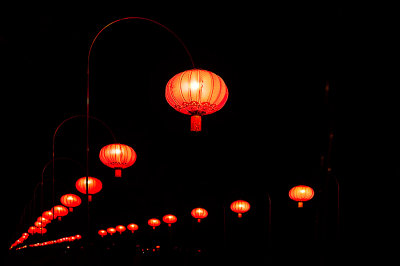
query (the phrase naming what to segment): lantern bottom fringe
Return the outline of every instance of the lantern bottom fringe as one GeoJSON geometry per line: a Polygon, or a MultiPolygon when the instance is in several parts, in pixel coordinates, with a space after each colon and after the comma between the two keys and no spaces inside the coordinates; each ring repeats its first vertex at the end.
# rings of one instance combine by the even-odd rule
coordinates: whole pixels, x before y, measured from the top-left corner
{"type": "Polygon", "coordinates": [[[298,208],[302,208],[303,206],[303,202],[298,202],[298,208]]]}
{"type": "Polygon", "coordinates": [[[115,170],[115,177],[122,177],[122,169],[118,168],[116,169],[115,170]]]}
{"type": "Polygon", "coordinates": [[[191,131],[193,131],[197,132],[201,131],[201,116],[199,115],[192,115],[191,118],[191,131]]]}

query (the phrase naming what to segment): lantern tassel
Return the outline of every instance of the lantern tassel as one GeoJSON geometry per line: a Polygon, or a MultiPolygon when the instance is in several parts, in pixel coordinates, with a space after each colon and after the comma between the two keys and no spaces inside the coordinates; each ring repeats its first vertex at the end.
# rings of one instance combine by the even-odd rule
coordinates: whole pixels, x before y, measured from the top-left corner
{"type": "Polygon", "coordinates": [[[69,212],[73,212],[73,208],[71,207],[69,207],[69,212]]]}
{"type": "Polygon", "coordinates": [[[115,177],[122,177],[122,169],[118,168],[116,168],[115,171],[115,177]]]}
{"type": "Polygon", "coordinates": [[[199,219],[198,217],[198,223],[202,222],[201,221],[200,217],[199,219]]]}
{"type": "Polygon", "coordinates": [[[92,195],[88,195],[88,201],[91,202],[92,200],[92,195]]]}
{"type": "Polygon", "coordinates": [[[303,202],[298,202],[298,208],[302,208],[303,206],[303,202]]]}
{"type": "Polygon", "coordinates": [[[191,118],[191,131],[193,131],[197,132],[201,131],[201,116],[199,115],[192,115],[191,118]]]}
{"type": "Polygon", "coordinates": [[[242,213],[238,213],[238,218],[242,218],[242,213]]]}

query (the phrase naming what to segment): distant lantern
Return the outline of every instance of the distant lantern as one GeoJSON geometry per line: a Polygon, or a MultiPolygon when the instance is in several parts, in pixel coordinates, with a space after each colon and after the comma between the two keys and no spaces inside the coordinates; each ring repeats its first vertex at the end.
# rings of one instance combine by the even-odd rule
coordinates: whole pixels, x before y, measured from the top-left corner
{"type": "Polygon", "coordinates": [[[29,227],[27,231],[29,232],[27,233],[30,233],[32,235],[36,233],[36,229],[38,228],[34,226],[30,226],[32,227],[29,227]]]}
{"type": "Polygon", "coordinates": [[[201,116],[211,114],[221,109],[226,103],[228,96],[228,90],[222,78],[210,71],[198,69],[192,69],[177,74],[169,80],[166,86],[166,99],[170,106],[179,112],[186,114],[191,116],[191,131],[201,131],[201,116]]]}
{"type": "Polygon", "coordinates": [[[60,201],[64,206],[68,207],[70,212],[74,211],[73,210],[73,207],[76,207],[80,205],[81,203],[82,202],[80,197],[74,194],[66,194],[61,197],[60,201]]]}
{"type": "Polygon", "coordinates": [[[230,207],[232,211],[238,213],[238,217],[241,218],[243,213],[248,212],[250,208],[250,204],[246,201],[242,200],[238,200],[231,203],[230,207]]]}
{"type": "Polygon", "coordinates": [[[61,222],[61,217],[66,216],[68,213],[68,209],[62,205],[57,205],[55,206],[50,210],[58,217],[59,222],[60,220],[61,222]]]}
{"type": "Polygon", "coordinates": [[[208,214],[207,210],[206,210],[202,208],[196,208],[192,210],[191,215],[195,218],[197,219],[198,223],[200,223],[201,219],[207,218],[208,214]]]}
{"type": "Polygon", "coordinates": [[[101,237],[105,237],[103,236],[107,235],[107,231],[105,230],[99,230],[98,233],[101,237]]]}
{"type": "Polygon", "coordinates": [[[119,225],[115,227],[116,231],[118,231],[121,235],[123,231],[124,232],[126,229],[126,227],[122,225],[119,225]]]}
{"type": "MultiPolygon", "coordinates": [[[[101,191],[102,187],[102,183],[99,179],[92,177],[88,177],[88,195],[89,193],[88,200],[91,201],[92,199],[92,195],[97,193],[101,191]]],[[[84,194],[86,194],[86,177],[82,177],[76,181],[76,187],[78,191],[84,194]]]]}
{"type": "Polygon", "coordinates": [[[116,231],[116,229],[112,227],[111,227],[107,229],[107,232],[111,235],[113,235],[116,231]]]}
{"type": "Polygon", "coordinates": [[[177,217],[171,214],[166,214],[168,215],[163,216],[163,218],[162,218],[165,223],[167,223],[170,228],[171,226],[171,224],[176,222],[177,221],[177,217]]]}
{"type": "Polygon", "coordinates": [[[127,229],[131,231],[133,234],[134,232],[135,231],[139,229],[137,228],[139,228],[137,224],[132,223],[128,225],[127,224],[127,229]]]}
{"type": "Polygon", "coordinates": [[[37,221],[34,223],[35,227],[44,227],[44,223],[43,225],[42,222],[37,221]]]}
{"type": "Polygon", "coordinates": [[[153,229],[161,224],[160,220],[156,219],[157,218],[153,218],[148,220],[148,225],[152,226],[153,229]]]}
{"type": "Polygon", "coordinates": [[[303,203],[304,201],[308,201],[312,199],[314,195],[314,191],[311,187],[303,185],[298,185],[289,190],[289,195],[290,199],[291,199],[298,202],[298,208],[302,208],[303,207],[303,203]]]}
{"type": "Polygon", "coordinates": [[[46,211],[42,213],[42,217],[51,221],[52,220],[58,216],[54,215],[53,216],[53,212],[49,210],[50,211],[46,211]]]}
{"type": "Polygon", "coordinates": [[[115,169],[115,177],[122,177],[122,169],[132,166],[135,162],[137,157],[136,152],[130,146],[122,144],[110,144],[100,149],[99,157],[102,163],[111,168],[115,169]]]}
{"type": "Polygon", "coordinates": [[[52,222],[48,219],[42,216],[40,216],[39,218],[38,216],[37,222],[40,222],[42,227],[44,227],[48,224],[52,222]]]}

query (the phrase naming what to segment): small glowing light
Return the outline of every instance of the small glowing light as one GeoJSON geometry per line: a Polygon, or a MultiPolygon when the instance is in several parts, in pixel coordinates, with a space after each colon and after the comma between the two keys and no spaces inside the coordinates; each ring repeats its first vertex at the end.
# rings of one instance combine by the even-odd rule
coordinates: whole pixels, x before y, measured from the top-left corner
{"type": "Polygon", "coordinates": [[[198,90],[200,86],[200,83],[197,81],[191,81],[190,85],[190,89],[193,90],[198,90]]]}
{"type": "Polygon", "coordinates": [[[302,193],[305,193],[305,190],[303,189],[299,191],[302,193]]]}

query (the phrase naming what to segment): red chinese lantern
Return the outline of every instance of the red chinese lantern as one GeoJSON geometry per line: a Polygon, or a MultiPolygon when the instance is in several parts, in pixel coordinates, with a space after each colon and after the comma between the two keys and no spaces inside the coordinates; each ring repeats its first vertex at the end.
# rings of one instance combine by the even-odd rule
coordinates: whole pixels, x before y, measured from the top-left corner
{"type": "MultiPolygon", "coordinates": [[[[92,177],[88,177],[88,195],[89,193],[88,200],[91,201],[92,199],[92,195],[97,193],[101,191],[102,187],[102,183],[99,179],[92,177]]],[[[76,187],[78,191],[84,194],[86,194],[86,177],[81,177],[83,178],[78,179],[76,183],[76,187]]]]}
{"type": "Polygon", "coordinates": [[[198,223],[200,223],[201,219],[207,218],[208,214],[207,210],[206,210],[202,208],[196,208],[192,210],[191,215],[195,218],[197,219],[198,223]]]}
{"type": "Polygon", "coordinates": [[[105,237],[103,236],[107,235],[107,231],[105,230],[99,230],[98,233],[101,237],[105,237]]]}
{"type": "Polygon", "coordinates": [[[46,226],[48,224],[52,222],[50,220],[45,218],[41,216],[39,218],[38,216],[37,222],[40,222],[42,227],[46,226]]]}
{"type": "Polygon", "coordinates": [[[148,225],[152,226],[153,228],[154,229],[161,224],[160,220],[156,219],[157,218],[153,218],[148,220],[148,225]]]}
{"type": "Polygon", "coordinates": [[[49,210],[50,211],[46,211],[42,213],[42,217],[49,220],[49,221],[54,220],[52,219],[58,217],[54,215],[53,217],[53,212],[49,210]]]}
{"type": "Polygon", "coordinates": [[[184,114],[191,115],[191,131],[201,131],[201,116],[211,114],[221,109],[226,103],[228,96],[228,90],[222,78],[215,74],[209,71],[198,69],[191,69],[177,74],[169,80],[166,86],[166,99],[170,106],[176,110],[184,114]]]}
{"type": "Polygon", "coordinates": [[[111,235],[113,235],[116,231],[116,229],[112,227],[111,227],[107,229],[107,232],[111,235]]]}
{"type": "Polygon", "coordinates": [[[115,169],[115,177],[122,177],[122,169],[132,166],[135,162],[137,157],[136,152],[129,146],[122,144],[109,144],[101,149],[100,152],[99,157],[102,163],[111,168],[115,169]]]}
{"type": "Polygon", "coordinates": [[[68,214],[68,209],[65,207],[61,205],[58,205],[54,206],[51,210],[58,218],[59,221],[61,221],[61,217],[62,217],[68,214]]]}
{"type": "Polygon", "coordinates": [[[73,207],[76,207],[80,205],[81,203],[82,202],[80,197],[74,194],[66,194],[62,196],[60,200],[63,205],[67,207],[69,207],[69,211],[71,212],[73,211],[73,207]]]}
{"type": "Polygon", "coordinates": [[[30,226],[32,227],[29,227],[27,231],[29,232],[27,233],[30,233],[32,235],[36,233],[36,229],[38,228],[34,226],[30,226]]]}
{"type": "Polygon", "coordinates": [[[298,202],[298,208],[302,208],[303,206],[303,202],[306,201],[307,201],[312,199],[314,195],[314,191],[311,187],[303,185],[298,185],[289,190],[289,195],[290,199],[291,199],[298,202]]]}
{"type": "Polygon", "coordinates": [[[177,217],[171,214],[166,214],[168,215],[163,216],[163,218],[162,218],[165,223],[167,223],[170,228],[171,226],[171,224],[176,222],[177,221],[177,217]]]}
{"type": "Polygon", "coordinates": [[[116,225],[116,229],[115,227],[116,231],[118,231],[121,235],[123,231],[124,232],[126,229],[126,227],[122,225],[118,225],[117,227],[116,225]]]}
{"type": "Polygon", "coordinates": [[[230,206],[231,210],[237,213],[238,213],[238,217],[241,218],[243,213],[247,212],[250,208],[250,204],[247,202],[243,200],[238,200],[236,201],[232,202],[230,206]]]}
{"type": "Polygon", "coordinates": [[[127,226],[128,230],[129,230],[133,233],[135,233],[133,232],[139,229],[137,228],[139,228],[137,224],[132,223],[127,226]]]}
{"type": "MultiPolygon", "coordinates": [[[[38,221],[37,221],[34,223],[35,227],[42,227],[42,223],[38,221]]],[[[43,224],[43,226],[44,226],[44,225],[43,224]]]]}

